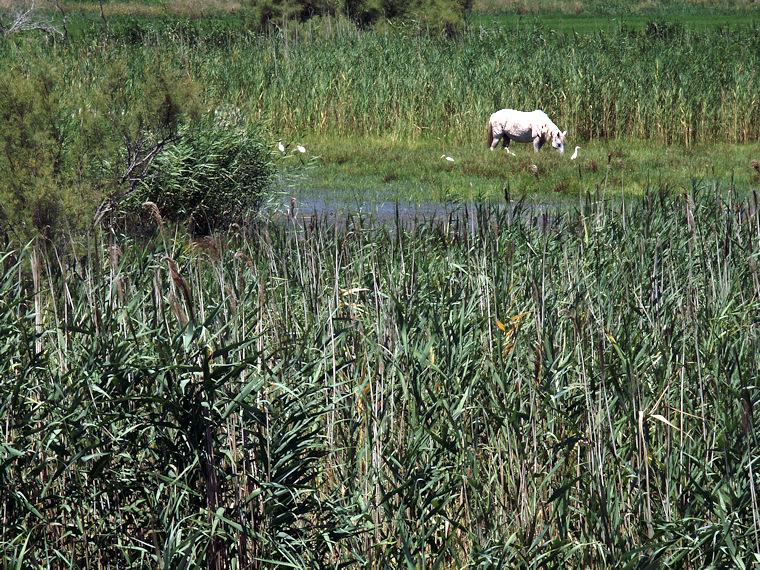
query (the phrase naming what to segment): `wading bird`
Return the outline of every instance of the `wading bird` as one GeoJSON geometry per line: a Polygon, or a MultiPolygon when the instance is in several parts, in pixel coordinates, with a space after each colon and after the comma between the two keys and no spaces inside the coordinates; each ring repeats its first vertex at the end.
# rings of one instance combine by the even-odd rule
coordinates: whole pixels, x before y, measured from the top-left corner
{"type": "Polygon", "coordinates": [[[305,147],[304,147],[300,144],[296,146],[297,150],[302,153],[305,153],[306,151],[305,147]]]}
{"type": "Polygon", "coordinates": [[[285,152],[285,148],[283,144],[282,139],[280,139],[278,143],[278,148],[280,152],[284,154],[285,152]]]}
{"type": "Polygon", "coordinates": [[[444,154],[443,155],[442,153],[441,158],[443,158],[450,162],[454,162],[455,160],[455,159],[451,157],[444,154]]]}
{"type": "Polygon", "coordinates": [[[573,155],[571,156],[571,160],[575,160],[576,159],[578,155],[578,150],[581,148],[578,146],[576,146],[573,155]]]}

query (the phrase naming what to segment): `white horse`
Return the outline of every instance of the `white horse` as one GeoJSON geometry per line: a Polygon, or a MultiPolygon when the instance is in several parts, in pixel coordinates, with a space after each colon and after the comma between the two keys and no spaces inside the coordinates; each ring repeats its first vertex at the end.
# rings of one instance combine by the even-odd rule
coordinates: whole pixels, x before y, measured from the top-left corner
{"type": "Polygon", "coordinates": [[[487,133],[487,144],[492,151],[502,139],[504,149],[509,152],[509,144],[511,140],[523,143],[533,143],[534,151],[538,152],[545,142],[550,141],[554,149],[563,155],[567,131],[562,132],[543,111],[537,110],[526,112],[509,109],[503,109],[492,114],[490,118],[487,133]]]}

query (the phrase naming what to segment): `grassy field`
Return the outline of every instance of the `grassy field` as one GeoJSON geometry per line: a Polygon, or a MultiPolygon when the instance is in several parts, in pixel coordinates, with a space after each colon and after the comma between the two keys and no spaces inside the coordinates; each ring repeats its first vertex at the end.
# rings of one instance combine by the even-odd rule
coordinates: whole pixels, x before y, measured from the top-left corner
{"type": "Polygon", "coordinates": [[[279,171],[277,193],[357,204],[358,213],[299,210],[200,238],[165,222],[159,208],[145,209],[144,234],[127,234],[116,224],[22,245],[10,242],[0,257],[0,544],[3,568],[691,568],[746,568],[760,563],[760,525],[754,404],[758,399],[760,284],[760,172],[750,162],[760,157],[758,30],[748,4],[661,2],[660,11],[637,7],[630,27],[612,20],[624,4],[541,1],[538,16],[524,14],[525,3],[506,1],[479,8],[480,19],[458,38],[430,37],[398,24],[362,34],[341,20],[325,20],[261,35],[244,30],[235,5],[195,4],[217,14],[198,20],[176,3],[107,3],[109,27],[99,20],[96,1],[75,5],[70,42],[56,43],[34,35],[0,37],[0,60],[13,88],[45,87],[44,114],[21,117],[49,116],[55,143],[26,162],[64,169],[75,157],[86,164],[65,179],[95,195],[113,190],[113,181],[84,187],[113,164],[101,118],[108,115],[126,139],[144,127],[151,76],[177,82],[194,112],[256,127],[269,140],[279,171]],[[493,109],[544,107],[581,147],[579,160],[520,145],[513,157],[485,149],[485,122],[493,109]],[[400,200],[447,205],[445,217],[376,217],[364,203],[400,200]],[[559,27],[578,12],[607,20],[609,27],[576,32],[559,27]],[[719,13],[738,17],[730,27],[694,23],[719,13]],[[95,138],[103,154],[80,154],[82,137],[95,138]]]}
{"type": "Polygon", "coordinates": [[[510,156],[500,150],[489,153],[483,140],[461,145],[432,140],[402,141],[363,137],[312,137],[301,138],[310,153],[311,164],[302,163],[297,156],[289,156],[281,161],[281,167],[286,174],[278,188],[284,193],[306,201],[319,197],[336,203],[371,204],[397,201],[414,203],[499,202],[504,201],[504,187],[508,188],[512,201],[522,198],[568,204],[574,204],[579,194],[602,188],[606,196],[641,195],[651,188],[668,187],[677,191],[689,187],[693,181],[717,180],[726,186],[732,185],[745,193],[758,186],[760,178],[750,162],[760,156],[760,145],[699,144],[687,149],[679,146],[667,148],[647,141],[626,140],[578,141],[581,146],[578,161],[570,161],[571,147],[564,157],[545,149],[537,156],[530,145],[511,144],[516,156],[510,156]],[[453,164],[442,158],[442,153],[455,159],[453,164]],[[539,169],[539,180],[533,172],[532,165],[539,169]]]}
{"type": "Polygon", "coordinates": [[[624,27],[642,29],[654,24],[668,23],[682,25],[690,29],[700,31],[715,27],[757,23],[760,11],[753,2],[678,1],[661,0],[653,2],[615,2],[550,0],[546,1],[504,0],[474,1],[470,22],[477,26],[511,26],[521,21],[535,21],[555,30],[586,35],[601,32],[613,32],[624,27]]]}

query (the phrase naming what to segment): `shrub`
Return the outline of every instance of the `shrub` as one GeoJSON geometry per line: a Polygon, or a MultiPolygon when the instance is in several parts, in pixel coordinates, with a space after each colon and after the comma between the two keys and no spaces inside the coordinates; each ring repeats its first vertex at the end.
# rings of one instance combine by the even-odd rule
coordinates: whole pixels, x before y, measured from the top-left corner
{"type": "Polygon", "coordinates": [[[302,22],[318,16],[334,16],[340,14],[345,15],[361,27],[371,26],[385,19],[394,20],[402,20],[416,24],[420,30],[438,32],[444,32],[449,35],[456,35],[463,26],[465,16],[472,6],[472,0],[415,0],[411,2],[395,0],[248,0],[250,20],[255,27],[260,29],[290,21],[302,22]]]}
{"type": "Polygon", "coordinates": [[[247,215],[258,211],[265,200],[267,188],[275,172],[271,152],[251,127],[224,119],[219,121],[218,114],[216,120],[208,120],[199,125],[181,127],[173,140],[168,143],[152,163],[146,177],[125,199],[124,208],[128,213],[137,214],[148,201],[155,203],[164,219],[175,222],[189,222],[194,231],[204,233],[245,219],[247,215]]]}

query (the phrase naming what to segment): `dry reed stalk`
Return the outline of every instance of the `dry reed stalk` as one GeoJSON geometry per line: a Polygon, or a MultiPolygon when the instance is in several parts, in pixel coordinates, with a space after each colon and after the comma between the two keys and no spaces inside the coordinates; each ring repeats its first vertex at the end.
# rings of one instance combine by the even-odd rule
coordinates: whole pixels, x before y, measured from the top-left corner
{"type": "Polygon", "coordinates": [[[122,283],[122,278],[116,274],[118,274],[118,268],[122,258],[123,254],[119,246],[115,244],[111,246],[109,251],[110,255],[110,266],[112,283],[117,293],[118,306],[123,306],[124,302],[124,293],[122,283]]]}
{"type": "Polygon", "coordinates": [[[42,351],[42,344],[41,337],[43,330],[42,308],[43,302],[41,289],[42,267],[41,251],[39,246],[35,241],[30,258],[30,262],[32,273],[34,290],[35,318],[35,330],[37,338],[35,342],[35,349],[38,354],[42,351]]]}
{"type": "MultiPolygon", "coordinates": [[[[190,314],[190,318],[195,322],[192,293],[190,286],[184,278],[179,272],[175,261],[170,256],[164,256],[163,260],[167,262],[174,290],[180,290],[187,304],[190,314]]],[[[171,297],[171,302],[177,316],[183,327],[187,322],[187,318],[181,308],[177,301],[177,297],[173,294],[171,297]]]]}
{"type": "Polygon", "coordinates": [[[234,257],[243,261],[247,264],[251,271],[251,272],[255,274],[255,270],[253,264],[248,256],[244,253],[240,251],[239,251],[235,253],[234,257]]]}
{"type": "Polygon", "coordinates": [[[149,209],[153,216],[160,231],[162,238],[165,238],[164,231],[164,223],[158,207],[153,201],[147,201],[142,204],[143,208],[149,209]]]}
{"type": "Polygon", "coordinates": [[[213,261],[219,261],[221,257],[217,241],[213,236],[204,236],[193,241],[193,245],[202,252],[207,254],[213,261]]]}

